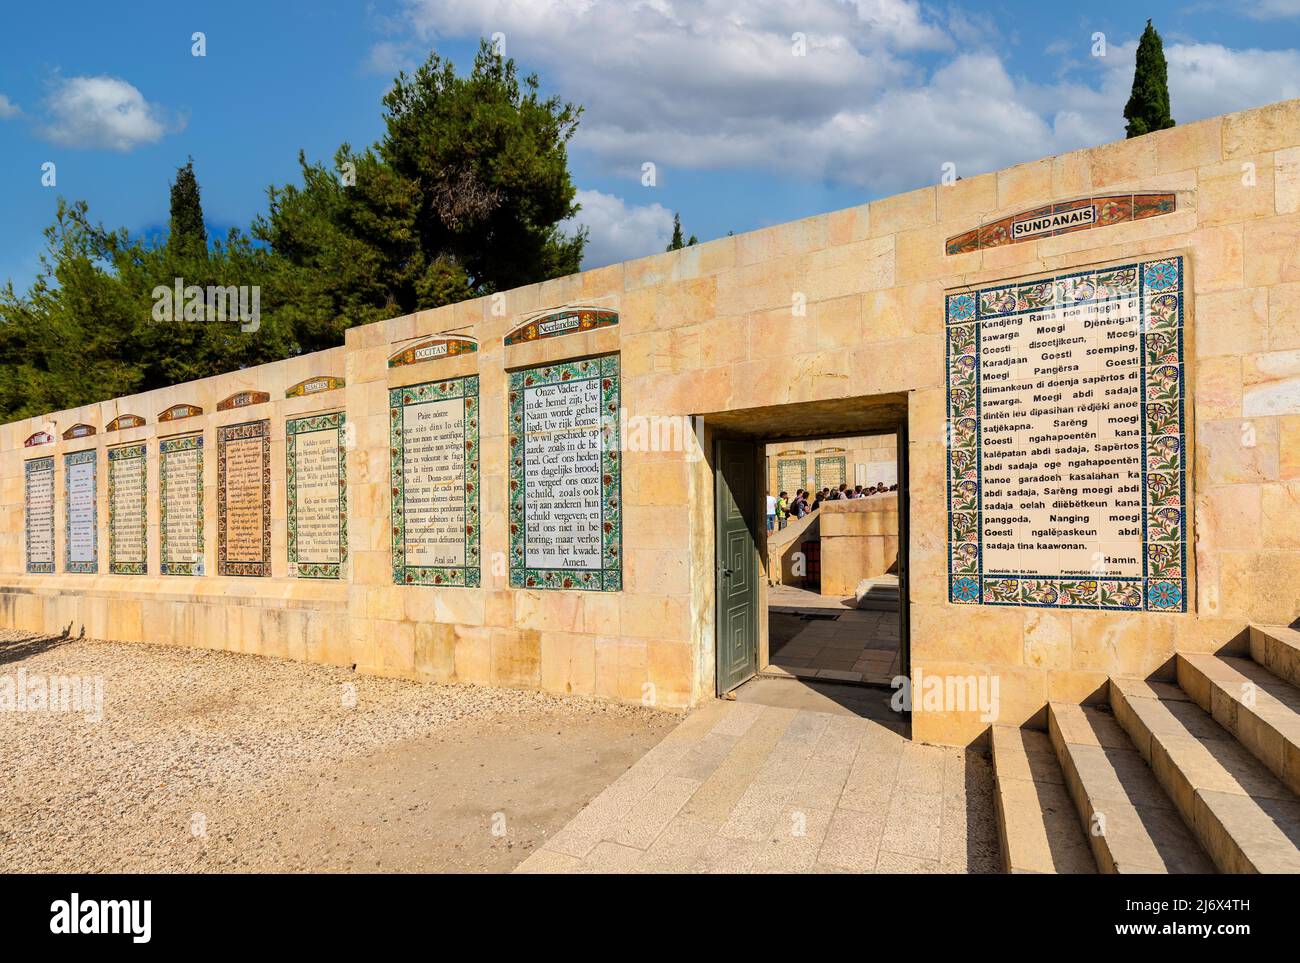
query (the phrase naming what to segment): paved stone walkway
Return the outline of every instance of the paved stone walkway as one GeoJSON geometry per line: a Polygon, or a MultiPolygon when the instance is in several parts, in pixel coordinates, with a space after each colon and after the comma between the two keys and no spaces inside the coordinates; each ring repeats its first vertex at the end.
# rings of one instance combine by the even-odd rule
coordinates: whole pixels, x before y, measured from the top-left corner
{"type": "Polygon", "coordinates": [[[714,700],[694,712],[517,868],[516,872],[997,872],[999,865],[991,767],[986,753],[916,744],[903,737],[904,725],[885,705],[889,693],[840,686],[814,690],[791,680],[759,680],[735,702],[714,700]],[[858,716],[864,692],[873,718],[858,716]]]}

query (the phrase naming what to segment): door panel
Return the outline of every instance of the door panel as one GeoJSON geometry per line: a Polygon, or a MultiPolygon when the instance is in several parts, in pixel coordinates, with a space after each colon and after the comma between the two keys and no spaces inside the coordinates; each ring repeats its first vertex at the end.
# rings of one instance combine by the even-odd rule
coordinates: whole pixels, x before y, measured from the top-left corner
{"type": "Polygon", "coordinates": [[[758,513],[756,483],[757,450],[754,443],[725,440],[718,441],[715,462],[716,545],[717,573],[717,689],[720,694],[731,690],[756,674],[759,627],[758,513]]]}

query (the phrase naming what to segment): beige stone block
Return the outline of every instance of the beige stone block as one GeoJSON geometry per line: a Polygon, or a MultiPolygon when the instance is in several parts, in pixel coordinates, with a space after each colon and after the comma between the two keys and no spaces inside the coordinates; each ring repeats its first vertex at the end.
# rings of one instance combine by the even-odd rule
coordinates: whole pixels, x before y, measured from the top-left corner
{"type": "Polygon", "coordinates": [[[679,549],[650,550],[634,547],[624,547],[624,587],[626,592],[640,595],[663,594],[677,596],[684,596],[690,593],[690,557],[679,549]]]}
{"type": "Polygon", "coordinates": [[[794,259],[743,266],[717,274],[716,313],[732,315],[790,306],[795,292],[799,289],[795,270],[796,262],[794,259]]]}
{"type": "Polygon", "coordinates": [[[415,627],[411,623],[378,621],[375,630],[375,642],[377,661],[377,670],[385,675],[412,679],[415,675],[415,627]]]}
{"type": "Polygon", "coordinates": [[[1269,291],[1263,288],[1213,292],[1195,295],[1195,337],[1194,341],[1196,357],[1203,358],[1219,355],[1238,355],[1264,350],[1267,342],[1269,323],[1269,291]]]}
{"type": "Polygon", "coordinates": [[[538,688],[541,682],[541,633],[531,630],[491,629],[491,684],[496,686],[538,688]]]}
{"type": "Polygon", "coordinates": [[[1156,137],[1146,136],[1111,143],[1088,150],[1092,189],[1098,191],[1136,186],[1141,180],[1156,175],[1156,137]]]}
{"type": "Polygon", "coordinates": [[[656,638],[671,641],[684,641],[690,638],[690,627],[689,610],[686,600],[679,597],[623,594],[621,598],[621,626],[623,636],[634,638],[656,638]]]}
{"type": "Polygon", "coordinates": [[[443,683],[454,681],[456,677],[456,667],[455,663],[456,647],[455,627],[449,624],[426,622],[420,622],[415,625],[414,654],[414,667],[417,677],[443,683]]]}
{"type": "Polygon", "coordinates": [[[936,188],[931,186],[900,195],[896,195],[872,202],[870,206],[871,234],[878,237],[906,230],[934,225],[937,217],[937,205],[936,188]]]}
{"type": "Polygon", "coordinates": [[[1300,283],[1278,284],[1267,290],[1268,303],[1267,350],[1294,349],[1300,348],[1300,283]]]}
{"type": "Polygon", "coordinates": [[[1212,485],[1255,484],[1278,480],[1278,420],[1271,418],[1206,422],[1199,425],[1195,451],[1197,479],[1204,478],[1212,485]]]}
{"type": "Polygon", "coordinates": [[[1060,670],[1069,669],[1071,662],[1071,624],[1069,615],[1043,610],[1030,610],[1025,614],[1024,635],[1024,665],[1034,668],[1060,670]]]}
{"type": "Polygon", "coordinates": [[[621,600],[617,593],[589,592],[581,595],[581,631],[593,635],[620,635],[621,615],[621,600]]]}
{"type": "Polygon", "coordinates": [[[1017,165],[997,172],[997,207],[1009,214],[1042,205],[1051,198],[1053,161],[1050,158],[1017,165]]]}
{"type": "Polygon", "coordinates": [[[1217,117],[1208,120],[1182,125],[1154,134],[1158,172],[1165,173],[1216,164],[1222,160],[1222,119],[1217,117]]]}
{"type": "Polygon", "coordinates": [[[865,204],[827,214],[826,236],[828,245],[840,245],[862,240],[869,236],[870,224],[870,206],[865,204]]]}
{"type": "Polygon", "coordinates": [[[687,468],[685,462],[669,462],[662,459],[638,459],[633,452],[626,458],[623,477],[623,491],[625,504],[648,506],[668,506],[679,510],[687,504],[689,496],[687,468]]]}
{"type": "Polygon", "coordinates": [[[538,591],[515,591],[515,625],[520,628],[532,630],[554,632],[571,632],[580,630],[582,595],[576,592],[562,591],[538,591]]]}
{"type": "MultiPolygon", "coordinates": [[[[713,319],[707,326],[707,336],[701,338],[699,361],[701,367],[708,368],[742,362],[750,359],[750,344],[747,336],[750,326],[750,319],[746,317],[726,317],[713,319]]],[[[626,359],[629,348],[625,347],[623,355],[626,359]]]]}
{"type": "MultiPolygon", "coordinates": [[[[1243,225],[1244,263],[1243,281],[1246,286],[1273,285],[1288,282],[1300,282],[1300,246],[1295,242],[1300,235],[1300,213],[1253,221],[1243,225]]],[[[1197,266],[1199,290],[1200,258],[1197,266]]]]}
{"type": "Polygon", "coordinates": [[[1245,268],[1244,245],[1243,237],[1252,226],[1230,225],[1200,229],[1188,236],[1188,244],[1192,250],[1192,274],[1194,291],[1198,293],[1236,288],[1258,286],[1261,282],[1257,280],[1243,280],[1245,268]]]}
{"type": "Polygon", "coordinates": [[[736,263],[742,265],[754,265],[776,260],[794,257],[804,253],[827,247],[827,215],[818,215],[797,221],[773,226],[735,236],[736,263]]]}
{"type": "Polygon", "coordinates": [[[1195,386],[1194,401],[1194,413],[1197,420],[1215,420],[1240,417],[1242,402],[1242,359],[1234,354],[1200,360],[1194,367],[1195,386]]]}
{"type": "Polygon", "coordinates": [[[1092,169],[1087,151],[1081,150],[1057,156],[1053,159],[1051,195],[1055,198],[1071,199],[1090,196],[1092,191],[1092,169]]]}
{"type": "Polygon", "coordinates": [[[1248,418],[1265,418],[1269,416],[1300,413],[1300,349],[1248,355],[1243,359],[1243,414],[1248,418]]]}
{"type": "Polygon", "coordinates": [[[653,687],[651,704],[661,708],[683,708],[690,704],[693,687],[693,662],[691,645],[686,642],[650,640],[646,643],[646,658],[647,680],[653,687]]]}
{"type": "Polygon", "coordinates": [[[541,664],[540,673],[541,687],[547,691],[566,695],[575,693],[574,664],[574,653],[585,637],[569,633],[543,632],[540,641],[540,654],[541,664]]]}
{"type": "Polygon", "coordinates": [[[736,263],[736,239],[733,235],[699,243],[681,251],[678,269],[682,277],[688,278],[718,273],[734,267],[736,263]]]}
{"type": "Polygon", "coordinates": [[[1072,630],[1072,669],[1104,672],[1108,674],[1145,677],[1170,659],[1173,653],[1173,622],[1178,616],[1157,616],[1091,612],[1071,612],[1072,630]]]}
{"type": "Polygon", "coordinates": [[[925,661],[949,662],[956,661],[1013,666],[1024,664],[1024,625],[1022,612],[1013,609],[970,606],[947,605],[931,606],[913,604],[912,609],[912,655],[914,663],[925,661]]]}
{"type": "Polygon", "coordinates": [[[619,699],[619,660],[620,640],[615,637],[596,637],[593,646],[594,667],[593,682],[595,695],[601,698],[615,700],[619,699]]]}
{"type": "Polygon", "coordinates": [[[1300,138],[1300,100],[1290,100],[1261,108],[1228,115],[1222,118],[1223,155],[1227,160],[1296,146],[1300,138]]]}
{"type": "Polygon", "coordinates": [[[1231,549],[1256,549],[1261,546],[1260,527],[1262,516],[1261,485],[1237,484],[1210,488],[1201,492],[1197,501],[1196,531],[1199,537],[1216,550],[1231,549]]]}
{"type": "Polygon", "coordinates": [[[999,206],[998,196],[1000,175],[996,173],[988,173],[956,180],[950,184],[942,183],[938,186],[936,194],[938,220],[948,226],[951,233],[960,233],[990,219],[999,206]]]}
{"type": "Polygon", "coordinates": [[[504,630],[455,626],[455,677],[458,682],[481,684],[487,684],[492,681],[493,675],[492,669],[493,659],[492,633],[504,630]]]}
{"type": "Polygon", "coordinates": [[[648,672],[647,643],[643,640],[632,640],[624,639],[618,643],[617,700],[628,703],[641,703],[646,699],[649,693],[646,687],[649,680],[648,672]]]}
{"type": "Polygon", "coordinates": [[[1285,479],[1300,479],[1300,414],[1282,416],[1279,420],[1280,478],[1285,479]]]}
{"type": "Polygon", "coordinates": [[[879,237],[814,251],[799,258],[796,270],[796,291],[809,302],[824,301],[889,287],[894,283],[895,273],[893,237],[879,237]]]}
{"type": "Polygon", "coordinates": [[[898,284],[913,284],[942,277],[946,274],[970,269],[979,263],[982,255],[978,252],[956,255],[947,255],[945,247],[945,228],[929,227],[901,232],[893,237],[896,245],[895,260],[895,275],[898,284]]]}
{"type": "Polygon", "coordinates": [[[1061,670],[1047,672],[1048,700],[1054,702],[1064,702],[1072,704],[1103,704],[1108,701],[1109,675],[1104,672],[1079,670],[1061,670]]]}
{"type": "Polygon", "coordinates": [[[1262,524],[1263,542],[1266,548],[1300,550],[1300,483],[1283,483],[1262,486],[1262,524]]]}
{"type": "Polygon", "coordinates": [[[815,338],[815,347],[821,350],[830,350],[856,347],[864,341],[864,296],[857,294],[825,301],[814,302],[808,306],[807,324],[815,338]]]}
{"type": "Polygon", "coordinates": [[[1275,209],[1277,214],[1292,214],[1300,212],[1300,146],[1277,151],[1274,155],[1274,167],[1275,209]]]}
{"type": "Polygon", "coordinates": [[[1199,175],[1198,210],[1199,223],[1203,226],[1213,226],[1266,217],[1274,213],[1275,201],[1272,157],[1267,155],[1241,158],[1203,168],[1199,175]]]}

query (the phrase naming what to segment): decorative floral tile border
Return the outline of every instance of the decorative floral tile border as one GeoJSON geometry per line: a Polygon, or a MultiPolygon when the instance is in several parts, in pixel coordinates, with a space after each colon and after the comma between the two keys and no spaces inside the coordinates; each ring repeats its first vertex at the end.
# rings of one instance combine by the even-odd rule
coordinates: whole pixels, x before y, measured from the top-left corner
{"type": "Polygon", "coordinates": [[[592,307],[575,307],[547,312],[524,322],[506,335],[504,345],[512,345],[561,336],[580,333],[619,324],[619,313],[611,309],[592,307]]]}
{"type": "Polygon", "coordinates": [[[1035,240],[1172,213],[1177,209],[1176,195],[1172,193],[1148,193],[1144,194],[1113,194],[1062,202],[1029,210],[984,224],[948,239],[945,248],[946,254],[953,255],[1025,241],[1035,240]],[[1057,223],[1066,225],[1052,229],[1032,229],[1019,237],[1015,232],[1017,224],[1057,223]],[[1089,211],[1086,222],[1072,224],[1069,215],[1089,211]]]}
{"type": "Polygon", "coordinates": [[[847,483],[847,468],[845,456],[823,456],[814,458],[815,491],[819,491],[826,487],[837,487],[842,483],[847,483]],[[832,485],[830,485],[823,481],[823,473],[826,469],[838,470],[839,480],[832,485]]]}
{"type": "Polygon", "coordinates": [[[54,479],[55,464],[53,455],[28,460],[25,464],[24,514],[25,532],[25,553],[26,571],[31,574],[53,574],[55,570],[55,534],[54,501],[55,494],[54,479]],[[30,518],[31,494],[34,474],[48,472],[50,476],[50,515],[48,525],[48,536],[50,547],[50,560],[46,562],[32,562],[32,530],[30,518]]]}
{"type": "Polygon", "coordinates": [[[796,490],[807,488],[807,463],[805,457],[795,458],[778,458],[777,465],[777,478],[778,492],[785,489],[792,499],[796,490]],[[792,488],[781,482],[785,471],[792,466],[798,469],[799,482],[792,488]]]}
{"type": "Polygon", "coordinates": [[[286,420],[286,507],[289,574],[302,578],[339,579],[343,565],[346,561],[348,548],[347,531],[346,449],[343,442],[346,417],[344,412],[339,412],[286,420]],[[336,440],[338,468],[338,514],[339,562],[303,561],[299,558],[296,491],[297,469],[297,435],[317,431],[334,431],[336,440]]]}
{"type": "Polygon", "coordinates": [[[148,523],[147,518],[147,456],[146,445],[142,443],[110,449],[108,455],[109,570],[110,574],[131,575],[147,574],[148,523]],[[118,517],[115,506],[115,497],[117,485],[116,467],[128,460],[141,460],[141,487],[138,506],[133,510],[138,516],[142,534],[142,548],[146,554],[146,559],[119,561],[116,556],[118,538],[117,530],[118,517]]]}
{"type": "Polygon", "coordinates": [[[461,377],[390,389],[390,461],[393,577],[395,584],[464,587],[478,587],[481,583],[480,465],[480,432],[479,375],[461,377]],[[464,492],[465,534],[463,567],[415,566],[406,564],[406,521],[404,463],[403,412],[407,405],[454,399],[464,399],[464,414],[465,488],[464,492]]]}
{"type": "Polygon", "coordinates": [[[65,573],[94,574],[98,572],[98,498],[97,451],[92,449],[64,454],[65,468],[65,506],[64,510],[65,532],[65,573]],[[71,492],[67,482],[68,475],[72,467],[89,463],[92,467],[91,505],[90,526],[92,559],[88,561],[74,561],[71,557],[71,492]]]}
{"type": "Polygon", "coordinates": [[[267,577],[271,575],[271,541],[269,420],[258,421],[217,427],[218,455],[217,506],[218,512],[218,576],[267,577]],[[227,447],[230,442],[249,440],[258,438],[261,443],[262,504],[261,559],[255,562],[228,560],[227,555],[227,536],[226,532],[228,484],[227,477],[227,447]]]}
{"type": "Polygon", "coordinates": [[[1170,257],[948,295],[946,302],[946,381],[949,425],[947,455],[950,602],[957,604],[1017,605],[1110,610],[1187,611],[1187,565],[1186,470],[1183,258],[1170,257]],[[1046,307],[1136,296],[1141,310],[1140,337],[1143,469],[1142,475],[1143,577],[1107,579],[985,576],[983,567],[980,393],[980,331],[983,320],[1040,310],[1046,307]]]}
{"type": "Polygon", "coordinates": [[[203,436],[196,435],[181,438],[161,440],[160,445],[159,489],[160,495],[160,570],[162,575],[203,575],[204,533],[204,487],[203,436]],[[168,500],[166,463],[168,456],[189,451],[196,451],[196,498],[197,504],[196,561],[169,561],[167,532],[168,500]]]}
{"type": "Polygon", "coordinates": [[[509,503],[510,585],[517,588],[601,591],[620,591],[622,587],[621,455],[619,449],[618,425],[621,389],[619,355],[614,354],[509,372],[509,503]],[[537,569],[526,566],[526,521],[527,513],[525,485],[524,389],[549,384],[596,379],[600,380],[602,408],[602,524],[602,567],[601,571],[570,569],[537,569]]]}

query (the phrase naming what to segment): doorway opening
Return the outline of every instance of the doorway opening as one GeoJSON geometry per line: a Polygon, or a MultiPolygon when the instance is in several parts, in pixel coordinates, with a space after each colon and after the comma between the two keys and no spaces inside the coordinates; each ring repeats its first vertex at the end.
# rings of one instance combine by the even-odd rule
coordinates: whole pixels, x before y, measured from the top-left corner
{"type": "Polygon", "coordinates": [[[717,693],[721,696],[756,676],[863,686],[889,686],[895,677],[909,674],[907,586],[907,451],[906,396],[890,396],[777,406],[703,417],[713,444],[715,515],[717,693]]]}

